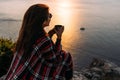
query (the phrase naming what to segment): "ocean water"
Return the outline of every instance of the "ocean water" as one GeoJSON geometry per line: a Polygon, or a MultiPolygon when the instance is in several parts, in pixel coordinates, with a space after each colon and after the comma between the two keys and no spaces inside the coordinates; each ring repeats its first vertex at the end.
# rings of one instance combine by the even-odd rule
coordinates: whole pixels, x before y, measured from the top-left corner
{"type": "MultiPolygon", "coordinates": [[[[69,52],[70,52],[73,57],[74,65],[75,70],[79,70],[82,68],[83,68],[89,64],[94,57],[103,59],[107,59],[119,65],[120,65],[120,7],[120,1],[118,0],[79,0],[70,1],[68,0],[60,0],[62,1],[52,0],[51,2],[47,0],[44,1],[46,2],[42,2],[48,4],[50,7],[50,11],[53,15],[53,17],[52,19],[49,27],[46,27],[46,31],[48,31],[52,28],[57,24],[61,24],[64,25],[65,29],[63,36],[62,43],[63,49],[69,52]],[[83,31],[81,31],[80,28],[83,27],[86,29],[83,31]]],[[[11,38],[14,40],[16,40],[18,36],[19,31],[21,26],[22,20],[22,18],[25,12],[29,5],[40,2],[39,0],[32,3],[32,0],[31,2],[23,1],[21,0],[19,5],[17,7],[19,8],[15,8],[11,6],[11,9],[14,9],[13,13],[6,10],[9,8],[5,7],[6,11],[4,10],[0,10],[0,36],[4,37],[11,38]],[[21,11],[23,11],[19,13],[17,10],[19,9],[21,11]]],[[[19,3],[19,1],[18,0],[14,0],[10,3],[12,4],[19,3]]],[[[6,3],[3,0],[0,4],[8,4],[8,2],[6,3]]],[[[56,36],[53,37],[56,38],[56,36]]]]}

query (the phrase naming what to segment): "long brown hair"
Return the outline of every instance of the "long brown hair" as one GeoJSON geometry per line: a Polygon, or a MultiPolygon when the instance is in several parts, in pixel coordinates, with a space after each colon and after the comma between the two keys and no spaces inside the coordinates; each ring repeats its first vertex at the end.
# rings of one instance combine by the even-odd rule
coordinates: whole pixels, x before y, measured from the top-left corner
{"type": "Polygon", "coordinates": [[[36,5],[32,5],[26,12],[23,19],[22,26],[20,30],[19,35],[16,46],[16,51],[18,51],[18,52],[22,49],[24,52],[23,57],[26,58],[31,54],[32,48],[33,45],[36,39],[36,37],[40,32],[42,33],[43,31],[44,33],[43,28],[42,26],[44,21],[48,19],[49,9],[49,7],[47,5],[43,4],[34,4],[36,5]]]}

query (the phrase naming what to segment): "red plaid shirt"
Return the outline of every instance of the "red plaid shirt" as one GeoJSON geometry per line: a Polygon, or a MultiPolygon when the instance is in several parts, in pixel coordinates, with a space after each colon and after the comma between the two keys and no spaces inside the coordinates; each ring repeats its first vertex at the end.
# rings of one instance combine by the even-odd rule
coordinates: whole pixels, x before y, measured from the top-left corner
{"type": "Polygon", "coordinates": [[[14,56],[13,60],[10,67],[5,80],[65,80],[65,72],[70,69],[72,68],[72,59],[70,54],[68,53],[67,53],[61,49],[61,40],[57,39],[55,45],[52,41],[48,36],[42,36],[36,41],[37,45],[34,48],[31,55],[30,56],[26,61],[21,61],[22,55],[23,55],[22,53],[24,52],[20,51],[22,52],[16,52],[14,56]]]}

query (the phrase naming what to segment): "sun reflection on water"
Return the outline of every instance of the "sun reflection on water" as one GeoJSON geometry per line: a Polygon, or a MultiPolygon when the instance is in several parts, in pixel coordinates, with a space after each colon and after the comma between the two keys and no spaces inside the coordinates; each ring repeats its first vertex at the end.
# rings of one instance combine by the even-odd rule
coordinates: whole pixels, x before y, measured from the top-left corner
{"type": "Polygon", "coordinates": [[[69,49],[70,48],[72,44],[76,42],[76,39],[79,39],[76,37],[80,37],[80,34],[76,34],[79,28],[79,25],[81,25],[81,19],[83,18],[78,18],[78,16],[81,16],[79,12],[79,15],[75,13],[74,8],[73,6],[72,8],[73,4],[72,1],[66,1],[68,0],[65,1],[61,1],[57,3],[56,1],[56,5],[53,6],[53,8],[54,8],[52,12],[53,12],[53,17],[51,21],[51,25],[53,26],[57,24],[59,24],[64,25],[65,29],[64,34],[63,32],[63,36],[62,39],[63,37],[62,43],[65,49],[69,49]]]}

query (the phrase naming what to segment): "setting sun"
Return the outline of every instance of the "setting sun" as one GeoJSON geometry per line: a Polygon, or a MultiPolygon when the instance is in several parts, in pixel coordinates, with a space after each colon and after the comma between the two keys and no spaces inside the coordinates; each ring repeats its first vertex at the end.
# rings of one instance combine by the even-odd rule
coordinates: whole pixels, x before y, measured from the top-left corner
{"type": "Polygon", "coordinates": [[[69,7],[70,7],[71,3],[67,1],[62,1],[64,2],[59,3],[59,6],[64,8],[69,7]]]}

